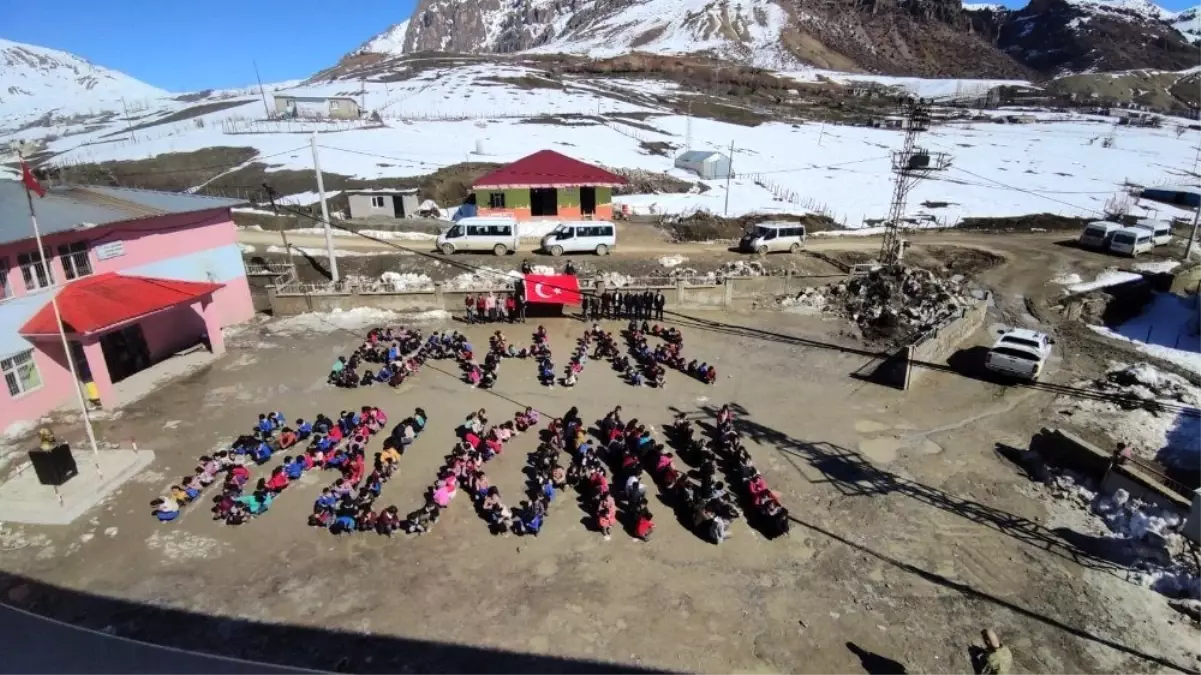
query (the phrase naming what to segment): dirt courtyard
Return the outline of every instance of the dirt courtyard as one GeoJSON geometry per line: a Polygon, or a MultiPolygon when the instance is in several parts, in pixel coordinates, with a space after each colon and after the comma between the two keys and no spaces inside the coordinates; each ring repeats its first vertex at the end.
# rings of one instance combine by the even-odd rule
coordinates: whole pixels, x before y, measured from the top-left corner
{"type": "MultiPolygon", "coordinates": [[[[175,383],[96,427],[102,439],[156,451],[154,463],[118,493],[66,528],[0,525],[0,599],[26,609],[113,633],[193,649],[317,669],[352,671],[561,671],[632,669],[720,672],[861,672],[888,658],[911,672],[970,672],[968,649],[989,626],[1013,647],[1016,672],[1160,672],[1171,663],[1197,667],[1194,630],[1161,614],[1139,614],[1125,598],[1147,592],[1120,579],[1120,572],[1073,549],[1046,523],[1047,509],[1023,489],[1029,481],[997,452],[997,444],[1026,448],[1052,395],[1031,388],[1007,388],[937,371],[908,395],[851,377],[871,360],[842,335],[840,322],[793,313],[708,313],[681,322],[685,356],[716,364],[722,376],[712,387],[670,372],[665,390],[629,387],[605,362],[589,361],[573,391],[539,387],[533,361],[505,360],[493,392],[469,389],[450,362],[434,362],[403,386],[338,390],[324,383],[331,361],[353,349],[358,337],[306,317],[254,324],[227,339],[228,352],[211,367],[175,383]],[[280,409],[292,420],[371,404],[383,408],[395,423],[421,405],[431,418],[376,504],[416,509],[468,411],[483,408],[497,421],[528,405],[557,417],[575,404],[585,420],[597,420],[616,405],[659,432],[677,410],[707,422],[724,402],[736,407],[747,447],[795,519],[790,536],[768,541],[738,520],[732,540],[715,547],[683,527],[650,489],[658,530],[645,544],[617,530],[609,542],[586,527],[572,491],[555,499],[540,537],[492,536],[464,497],[457,498],[431,533],[420,537],[332,534],[305,525],[315,497],[334,476],[313,471],[283,493],[267,513],[237,528],[212,521],[204,499],[164,525],[150,517],[148,503],[205,455],[249,430],[258,413],[280,409]]],[[[525,433],[485,468],[511,504],[525,491],[522,469],[537,440],[525,433]]],[[[566,319],[546,319],[557,361],[561,364],[586,324],[566,319]]],[[[57,429],[75,444],[82,471],[90,470],[77,427],[57,429]]],[[[517,344],[526,344],[535,324],[501,327],[517,344]]],[[[493,327],[467,328],[478,349],[493,327]]],[[[427,333],[453,324],[429,322],[418,325],[427,333]]]]}

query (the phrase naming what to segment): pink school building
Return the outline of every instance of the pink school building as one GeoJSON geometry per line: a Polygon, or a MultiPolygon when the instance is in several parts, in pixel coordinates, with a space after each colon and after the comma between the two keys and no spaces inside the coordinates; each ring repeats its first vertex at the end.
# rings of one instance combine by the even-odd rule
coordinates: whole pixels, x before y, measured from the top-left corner
{"type": "Polygon", "coordinates": [[[200,196],[97,186],[50,188],[45,197],[33,199],[45,250],[40,257],[34,239],[23,186],[17,181],[0,181],[0,369],[5,383],[0,388],[0,434],[15,423],[32,421],[74,398],[77,385],[100,406],[115,406],[120,399],[115,384],[189,347],[202,344],[217,355],[224,351],[221,328],[250,319],[255,314],[229,208],[238,201],[200,196]],[[70,372],[49,300],[56,296],[77,372],[70,372]]]}

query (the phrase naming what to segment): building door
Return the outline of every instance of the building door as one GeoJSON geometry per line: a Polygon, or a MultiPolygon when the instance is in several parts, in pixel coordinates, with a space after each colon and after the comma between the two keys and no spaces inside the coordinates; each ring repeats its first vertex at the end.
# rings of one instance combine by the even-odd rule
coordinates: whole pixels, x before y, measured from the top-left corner
{"type": "Polygon", "coordinates": [[[530,192],[531,216],[557,216],[557,189],[553,188],[531,188],[530,192]]]}
{"type": "Polygon", "coordinates": [[[580,199],[581,213],[585,215],[591,215],[596,213],[596,187],[580,187],[580,199]]]}
{"type": "Polygon", "coordinates": [[[151,361],[148,348],[140,324],[134,324],[109,333],[100,339],[102,349],[112,382],[116,383],[151,366],[151,361]]]}

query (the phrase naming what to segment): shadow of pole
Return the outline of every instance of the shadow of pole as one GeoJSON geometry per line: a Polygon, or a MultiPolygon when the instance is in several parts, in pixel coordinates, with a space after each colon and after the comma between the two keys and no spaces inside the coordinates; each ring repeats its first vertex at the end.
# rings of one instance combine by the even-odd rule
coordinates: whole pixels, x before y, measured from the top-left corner
{"type": "Polygon", "coordinates": [[[962,583],[902,561],[836,534],[817,525],[790,515],[792,522],[934,584],[953,590],[965,596],[989,602],[1027,618],[1037,621],[1066,632],[1078,638],[1094,642],[1131,656],[1183,673],[1196,674],[1197,670],[1176,663],[1166,658],[1147,653],[1112,640],[1105,638],[1020,606],[962,583]]]}

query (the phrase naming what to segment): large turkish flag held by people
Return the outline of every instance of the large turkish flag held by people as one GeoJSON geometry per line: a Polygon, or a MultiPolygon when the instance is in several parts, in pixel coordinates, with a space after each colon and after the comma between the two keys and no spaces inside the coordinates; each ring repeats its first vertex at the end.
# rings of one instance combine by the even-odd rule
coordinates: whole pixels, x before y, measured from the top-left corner
{"type": "Polygon", "coordinates": [[[527,274],[524,278],[525,299],[527,303],[535,303],[569,305],[578,305],[582,303],[578,280],[576,276],[567,274],[547,275],[527,274]]]}

